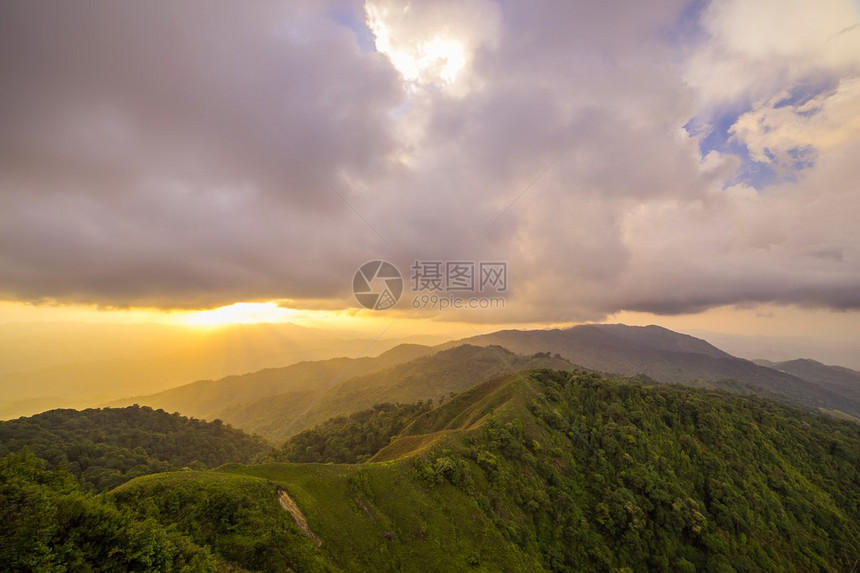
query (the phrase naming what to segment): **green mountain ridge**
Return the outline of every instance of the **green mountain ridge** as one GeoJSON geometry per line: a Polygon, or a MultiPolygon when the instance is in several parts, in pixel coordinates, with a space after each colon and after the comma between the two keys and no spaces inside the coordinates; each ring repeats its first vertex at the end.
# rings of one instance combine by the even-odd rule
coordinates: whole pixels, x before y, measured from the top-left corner
{"type": "Polygon", "coordinates": [[[321,423],[332,416],[346,414],[384,402],[410,403],[419,400],[434,400],[438,402],[447,396],[465,391],[484,381],[522,369],[541,368],[574,369],[573,365],[563,359],[540,355],[534,356],[521,356],[499,347],[481,347],[464,345],[406,362],[383,371],[349,379],[331,389],[303,416],[289,426],[289,434],[285,433],[280,438],[321,423]]]}
{"type": "Polygon", "coordinates": [[[703,381],[730,389],[740,386],[773,397],[779,397],[812,408],[819,408],[844,412],[854,417],[860,417],[860,399],[856,398],[856,384],[853,391],[846,392],[843,387],[813,383],[786,371],[770,368],[731,355],[702,340],[657,326],[636,327],[619,324],[588,324],[560,330],[505,330],[451,342],[447,344],[499,345],[521,355],[545,351],[559,354],[573,363],[592,370],[622,375],[644,374],[657,381],[689,384],[703,381]]]}
{"type": "MultiPolygon", "coordinates": [[[[855,567],[860,554],[860,427],[753,397],[649,383],[642,380],[612,381],[595,373],[537,370],[494,379],[476,386],[429,411],[422,411],[365,464],[281,463],[224,466],[215,472],[186,472],[140,477],[112,492],[110,497],[123,510],[170,525],[220,558],[250,570],[345,571],[641,571],[843,571],[855,567]],[[286,492],[301,513],[308,531],[279,503],[280,492],[286,492]]],[[[327,430],[331,437],[341,431],[335,422],[327,430]]]]}
{"type": "Polygon", "coordinates": [[[624,325],[585,325],[563,330],[501,331],[433,347],[404,343],[373,358],[341,358],[307,362],[214,380],[202,380],[150,396],[140,396],[111,403],[116,406],[139,403],[204,419],[221,419],[248,432],[257,433],[275,442],[322,423],[332,416],[346,415],[385,402],[407,403],[440,399],[507,372],[531,368],[570,369],[576,366],[628,376],[642,373],[653,380],[763,395],[850,419],[860,418],[860,401],[850,386],[805,380],[792,374],[733,357],[705,341],[658,327],[631,327],[624,325]],[[464,345],[473,349],[462,351],[456,349],[464,345]]]}
{"type": "Polygon", "coordinates": [[[567,360],[545,356],[520,356],[502,348],[465,345],[441,351],[420,345],[401,345],[374,358],[349,359],[345,358],[314,362],[305,362],[281,369],[270,369],[246,375],[232,376],[215,381],[201,381],[151,396],[133,398],[135,402],[206,419],[220,419],[246,431],[259,434],[275,442],[320,423],[333,416],[348,414],[384,402],[412,403],[421,400],[436,400],[467,389],[482,381],[515,370],[535,367],[574,368],[567,360]]]}
{"type": "MultiPolygon", "coordinates": [[[[432,409],[428,404],[382,406],[333,420],[292,437],[279,454],[290,460],[306,454],[322,463],[229,464],[214,470],[160,473],[138,477],[99,497],[81,493],[62,474],[39,468],[37,460],[18,453],[0,459],[0,491],[7,516],[0,528],[0,556],[12,571],[71,561],[95,570],[294,571],[614,571],[635,570],[676,571],[843,571],[855,566],[860,556],[860,427],[750,396],[659,384],[642,377],[612,380],[593,372],[540,369],[497,377],[465,390],[432,409]],[[357,464],[329,463],[356,452],[368,462],[357,464]]],[[[49,413],[82,442],[95,436],[119,442],[142,434],[116,431],[117,426],[164,429],[166,421],[203,433],[224,428],[142,408],[49,413]]],[[[501,349],[466,346],[451,350],[462,358],[501,349]]]]}

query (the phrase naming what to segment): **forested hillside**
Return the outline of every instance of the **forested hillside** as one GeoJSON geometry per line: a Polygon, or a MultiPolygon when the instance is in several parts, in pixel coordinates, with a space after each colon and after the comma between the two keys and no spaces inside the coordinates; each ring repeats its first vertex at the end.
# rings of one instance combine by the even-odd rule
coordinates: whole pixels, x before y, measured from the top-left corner
{"type": "Polygon", "coordinates": [[[140,475],[189,467],[198,469],[211,468],[229,462],[250,461],[268,446],[262,439],[250,436],[218,421],[207,422],[140,406],[131,407],[77,410],[54,410],[30,417],[0,423],[0,456],[27,448],[54,468],[63,466],[77,478],[85,489],[104,491],[140,475]]]}
{"type": "Polygon", "coordinates": [[[282,450],[289,457],[310,452],[320,462],[368,455],[368,445],[343,439],[356,424],[384,429],[393,420],[405,428],[364,464],[300,464],[232,465],[213,472],[163,474],[136,479],[111,494],[118,505],[140,517],[152,516],[223,558],[248,569],[269,570],[275,562],[259,560],[267,554],[298,570],[449,571],[489,570],[528,571],[849,571],[857,567],[860,550],[860,426],[811,414],[755,397],[647,383],[644,379],[613,382],[596,374],[540,370],[497,379],[478,386],[429,411],[417,405],[410,421],[399,419],[408,411],[384,406],[354,418],[345,417],[293,438],[282,450]],[[314,443],[335,445],[331,450],[313,448],[314,443]]]}
{"type": "Polygon", "coordinates": [[[294,435],[277,450],[266,456],[266,461],[356,463],[363,462],[389,444],[391,438],[401,433],[407,425],[415,419],[417,415],[429,411],[432,407],[432,402],[418,402],[414,404],[378,404],[374,408],[331,419],[319,426],[294,435]]]}
{"type": "Polygon", "coordinates": [[[81,490],[76,480],[66,470],[48,470],[46,462],[25,451],[0,458],[0,565],[3,571],[18,572],[45,571],[182,571],[187,573],[220,570],[227,571],[231,567],[172,528],[161,525],[151,518],[137,518],[118,508],[110,500],[81,490]]]}

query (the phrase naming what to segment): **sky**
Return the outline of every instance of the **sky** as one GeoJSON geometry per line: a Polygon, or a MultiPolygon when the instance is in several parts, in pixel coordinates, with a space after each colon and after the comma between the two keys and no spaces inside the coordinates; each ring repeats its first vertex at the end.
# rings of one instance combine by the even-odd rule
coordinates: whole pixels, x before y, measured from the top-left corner
{"type": "MultiPolygon", "coordinates": [[[[438,1],[122,2],[78,0],[71,2],[2,2],[0,11],[0,324],[34,321],[162,322],[193,325],[288,321],[330,327],[362,325],[370,333],[398,320],[402,331],[454,333],[456,324],[484,332],[500,326],[536,328],[595,321],[660,324],[692,331],[792,340],[791,353],[838,346],[829,361],[860,357],[860,7],[856,0],[595,1],[442,0],[438,1]],[[505,263],[504,289],[428,292],[413,285],[415,263],[505,263]],[[398,305],[386,310],[365,310],[353,294],[357,268],[374,260],[390,261],[403,276],[398,305]],[[426,308],[421,295],[504,299],[489,308],[426,308]]],[[[366,277],[373,292],[392,286],[378,277],[366,277]]]]}

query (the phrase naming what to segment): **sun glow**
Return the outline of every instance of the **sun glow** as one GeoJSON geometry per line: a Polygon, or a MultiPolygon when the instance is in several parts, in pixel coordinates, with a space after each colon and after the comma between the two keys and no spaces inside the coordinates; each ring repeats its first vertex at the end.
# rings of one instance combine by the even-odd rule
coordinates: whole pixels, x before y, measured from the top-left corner
{"type": "Polygon", "coordinates": [[[452,84],[466,64],[466,57],[462,43],[453,38],[442,35],[437,35],[430,40],[408,48],[394,49],[383,34],[379,33],[377,44],[379,51],[387,54],[395,67],[408,82],[447,85],[452,84]]]}
{"type": "Polygon", "coordinates": [[[386,11],[377,9],[368,5],[368,25],[374,34],[376,47],[379,52],[385,54],[407,82],[415,84],[423,84],[443,86],[453,84],[467,63],[467,51],[463,41],[448,27],[444,26],[421,39],[413,37],[405,39],[398,36],[385,19],[392,15],[386,11]]]}
{"type": "Polygon", "coordinates": [[[178,320],[180,324],[192,326],[216,327],[239,324],[281,323],[290,321],[296,317],[296,310],[280,306],[275,302],[269,302],[241,302],[209,310],[197,311],[189,313],[178,320]]]}

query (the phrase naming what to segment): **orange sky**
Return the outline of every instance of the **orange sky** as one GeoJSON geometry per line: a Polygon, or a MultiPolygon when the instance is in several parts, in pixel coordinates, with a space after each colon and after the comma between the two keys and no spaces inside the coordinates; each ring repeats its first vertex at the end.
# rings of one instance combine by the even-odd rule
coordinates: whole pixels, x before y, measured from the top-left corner
{"type": "MultiPolygon", "coordinates": [[[[97,10],[71,3],[0,3],[0,295],[0,326],[9,334],[25,323],[159,324],[195,335],[226,326],[289,323],[368,337],[428,335],[454,339],[499,328],[542,328],[590,322],[653,323],[705,337],[744,357],[807,357],[860,366],[860,50],[860,4],[851,0],[726,0],[710,3],[670,0],[626,4],[624,11],[609,3],[468,0],[410,3],[389,0],[343,3],[304,2],[237,4],[188,0],[168,10],[151,3],[107,3],[97,10]],[[414,310],[409,271],[419,262],[508,265],[502,306],[491,310],[414,310]],[[384,259],[401,271],[407,287],[398,306],[380,313],[361,309],[353,297],[356,268],[384,259]]],[[[469,295],[488,294],[472,284],[469,295]]]]}

